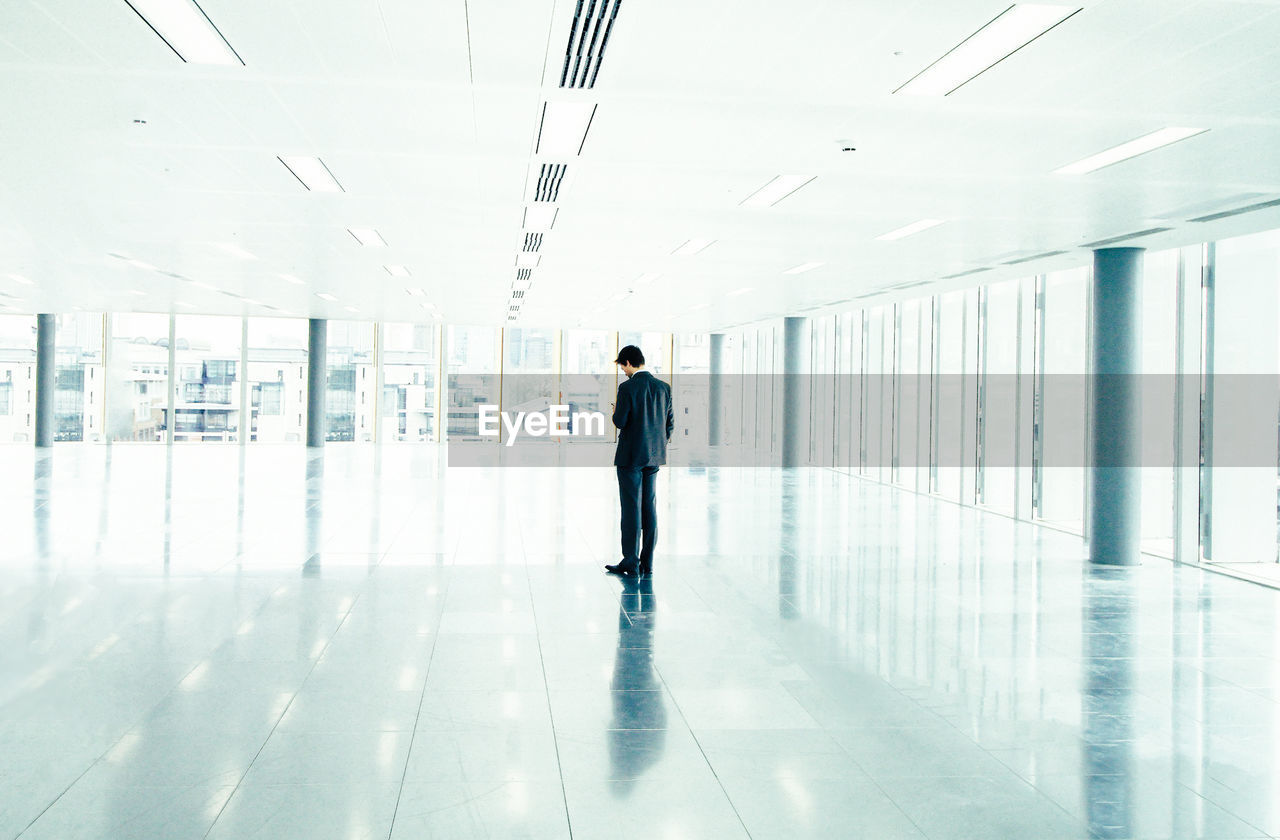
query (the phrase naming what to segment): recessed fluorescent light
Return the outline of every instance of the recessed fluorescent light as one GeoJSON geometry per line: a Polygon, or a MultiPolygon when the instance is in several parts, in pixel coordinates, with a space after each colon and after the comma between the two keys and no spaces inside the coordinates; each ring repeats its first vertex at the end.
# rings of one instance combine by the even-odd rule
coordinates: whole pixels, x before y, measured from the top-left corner
{"type": "Polygon", "coordinates": [[[140,290],[132,289],[127,291],[128,293],[136,296],[145,296],[146,292],[140,290]]]}
{"type": "Polygon", "coordinates": [[[948,95],[1077,13],[1081,7],[1070,5],[1014,4],[989,23],[900,87],[893,93],[928,96],[948,95]]]}
{"type": "Polygon", "coordinates": [[[1209,129],[1178,127],[1167,127],[1112,148],[1056,170],[1053,174],[1086,174],[1111,165],[1200,134],[1205,132],[1209,129]]]}
{"type": "Polygon", "coordinates": [[[410,273],[406,266],[400,265],[388,265],[383,267],[391,276],[398,277],[409,277],[410,273]]]}
{"type": "Polygon", "coordinates": [[[316,296],[324,300],[332,302],[336,302],[337,298],[331,294],[325,293],[317,293],[316,296]]]}
{"type": "Polygon", "coordinates": [[[540,255],[535,253],[526,253],[522,252],[517,255],[516,260],[517,267],[532,268],[536,267],[539,263],[540,259],[540,255]]]}
{"type": "Polygon", "coordinates": [[[192,284],[200,288],[208,290],[216,291],[217,287],[211,284],[201,281],[194,281],[193,279],[192,284]]]}
{"type": "Polygon", "coordinates": [[[687,256],[699,253],[707,248],[714,243],[714,240],[691,239],[687,241],[672,252],[673,255],[687,256]]]}
{"type": "Polygon", "coordinates": [[[194,304],[189,303],[184,301],[176,301],[174,305],[189,308],[195,308],[194,304]]]}
{"type": "Polygon", "coordinates": [[[826,263],[820,262],[808,262],[796,266],[783,272],[783,274],[790,275],[798,275],[815,269],[824,265],[826,263]]]}
{"type": "Polygon", "coordinates": [[[813,181],[816,176],[793,175],[779,175],[741,202],[741,206],[748,207],[766,207],[774,205],[813,181]]]}
{"type": "Polygon", "coordinates": [[[361,310],[353,306],[346,306],[345,309],[347,312],[357,313],[361,310]]]}
{"type": "Polygon", "coordinates": [[[726,297],[730,297],[742,295],[752,291],[752,287],[744,287],[727,293],[726,297]]]}
{"type": "Polygon", "coordinates": [[[545,102],[544,104],[536,151],[539,155],[553,157],[570,157],[579,155],[596,110],[596,104],[584,102],[562,102],[545,102]]]}
{"type": "Polygon", "coordinates": [[[657,280],[662,276],[658,273],[644,273],[635,281],[637,285],[646,285],[657,280]]]}
{"type": "Polygon", "coordinates": [[[361,244],[367,247],[385,247],[386,243],[376,229],[362,228],[348,228],[349,233],[361,244]]]}
{"type": "Polygon", "coordinates": [[[139,259],[130,259],[126,262],[133,266],[140,269],[154,271],[159,270],[154,266],[139,259]]]}
{"type": "Polygon", "coordinates": [[[227,253],[238,258],[249,260],[255,260],[256,256],[237,245],[230,243],[220,243],[219,247],[227,253]]]}
{"type": "Polygon", "coordinates": [[[279,277],[292,284],[297,285],[304,285],[304,281],[293,275],[281,273],[279,277]]]}
{"type": "Polygon", "coordinates": [[[183,61],[196,64],[234,65],[244,63],[200,7],[194,0],[124,0],[144,21],[183,61]]]}
{"type": "Polygon", "coordinates": [[[930,219],[924,219],[904,227],[879,236],[876,240],[887,241],[892,241],[907,237],[942,224],[942,220],[930,219]]]}
{"type": "Polygon", "coordinates": [[[512,282],[512,291],[529,291],[532,286],[532,280],[517,280],[512,282]]]}
{"type": "Polygon", "coordinates": [[[9,278],[15,282],[25,285],[34,285],[33,281],[23,276],[16,274],[8,274],[9,278]]]}
{"type": "Polygon", "coordinates": [[[524,228],[529,231],[536,232],[545,232],[551,230],[555,221],[559,209],[555,205],[543,204],[539,205],[527,206],[525,209],[524,228]]]}
{"type": "Polygon", "coordinates": [[[322,192],[343,192],[344,190],[322,160],[316,157],[288,156],[277,156],[281,162],[309,191],[322,192]]]}
{"type": "Polygon", "coordinates": [[[425,296],[425,290],[418,288],[407,288],[406,291],[409,295],[417,297],[421,297],[425,296]]]}

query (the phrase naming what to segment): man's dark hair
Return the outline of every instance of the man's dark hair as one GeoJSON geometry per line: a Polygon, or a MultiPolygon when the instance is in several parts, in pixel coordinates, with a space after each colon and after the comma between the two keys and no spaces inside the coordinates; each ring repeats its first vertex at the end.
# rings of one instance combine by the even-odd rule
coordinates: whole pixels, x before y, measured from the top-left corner
{"type": "Polygon", "coordinates": [[[634,345],[628,345],[620,349],[615,364],[628,364],[633,367],[641,367],[646,363],[641,349],[634,345]]]}

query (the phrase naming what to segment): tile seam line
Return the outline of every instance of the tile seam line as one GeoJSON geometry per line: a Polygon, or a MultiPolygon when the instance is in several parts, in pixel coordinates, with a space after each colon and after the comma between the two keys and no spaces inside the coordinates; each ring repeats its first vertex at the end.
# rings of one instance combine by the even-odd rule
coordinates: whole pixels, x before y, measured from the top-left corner
{"type": "Polygon", "coordinates": [[[523,523],[521,523],[522,541],[522,556],[535,632],[535,638],[538,648],[540,670],[542,674],[544,690],[552,734],[552,741],[555,751],[567,829],[569,840],[573,840],[573,830],[567,795],[567,790],[560,753],[559,734],[555,724],[555,716],[550,697],[550,688],[546,673],[537,608],[534,594],[527,553],[523,549],[523,523]]]}
{"type": "MultiPolygon", "coordinates": [[[[1012,522],[1031,526],[1078,538],[1083,542],[1082,535],[1041,520],[1027,520],[977,505],[969,505],[937,494],[911,489],[857,474],[846,473],[834,467],[823,466],[819,468],[849,478],[887,488],[896,492],[905,493],[930,500],[944,502],[961,509],[998,517],[1012,522]]],[[[1212,563],[1183,561],[1142,550],[1141,556],[1163,561],[1175,567],[1182,567],[1208,572],[1266,589],[1280,592],[1280,583],[1252,576],[1245,572],[1224,568],[1212,563]]],[[[1266,566],[1278,565],[1264,562],[1266,566]]],[[[1088,561],[1082,561],[1086,566],[1088,561]]]]}
{"type": "MultiPolygon", "coordinates": [[[[671,689],[658,664],[656,653],[651,645],[650,650],[653,657],[653,669],[662,685],[662,690],[667,696],[680,719],[693,740],[708,769],[712,775],[743,830],[744,834],[747,838],[754,838],[751,832],[715,768],[710,761],[700,740],[692,728],[684,712],[671,689]]],[[[619,607],[627,616],[628,622],[632,624],[630,615],[622,606],[621,591],[618,596],[619,607]]],[[[689,584],[696,594],[696,588],[689,584]]],[[[699,599],[706,603],[699,593],[699,599]]]]}
{"type": "MultiPolygon", "coordinates": [[[[22,837],[76,784],[105,758],[125,736],[179,690],[176,686],[164,693],[156,703],[149,707],[148,712],[139,716],[133,724],[120,737],[116,739],[101,753],[60,793],[34,818],[14,836],[14,840],[22,837]]],[[[264,596],[262,605],[251,615],[255,618],[270,606],[274,591],[280,587],[276,587],[264,596]]],[[[206,574],[192,580],[202,584],[214,578],[215,574],[206,574]]],[[[212,649],[205,658],[213,654],[227,642],[223,642],[212,649]]],[[[198,666],[198,662],[184,673],[183,680],[198,666]]]]}
{"type": "Polygon", "coordinates": [[[312,676],[314,671],[338,633],[347,622],[352,612],[364,596],[363,589],[353,600],[352,604],[326,641],[324,646],[309,668],[306,675],[273,725],[270,731],[227,797],[209,827],[202,836],[202,840],[206,840],[224,814],[227,807],[240,789],[262,752],[275,734],[280,723],[292,707],[298,695],[312,676]]]}
{"type": "Polygon", "coordinates": [[[436,620],[431,649],[424,674],[423,684],[406,754],[404,767],[387,834],[388,840],[393,836],[395,823],[397,818],[418,729],[419,723],[436,650],[453,580],[453,569],[451,564],[443,568],[449,569],[444,596],[441,602],[439,614],[436,620]]]}

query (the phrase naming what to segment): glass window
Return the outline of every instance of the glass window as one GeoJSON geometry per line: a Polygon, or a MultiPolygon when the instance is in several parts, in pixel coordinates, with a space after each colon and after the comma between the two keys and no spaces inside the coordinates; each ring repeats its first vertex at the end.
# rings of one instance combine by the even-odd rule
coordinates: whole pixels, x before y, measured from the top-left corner
{"type": "MultiPolygon", "coordinates": [[[[608,331],[566,330],[563,336],[563,375],[560,387],[563,402],[570,406],[570,414],[581,411],[602,411],[607,414],[615,398],[619,372],[614,362],[617,351],[617,335],[608,331]]],[[[611,423],[606,431],[613,429],[611,423]]]]}
{"type": "Polygon", "coordinates": [[[637,345],[645,356],[647,370],[659,377],[666,378],[666,374],[671,370],[670,362],[672,334],[659,332],[622,332],[619,336],[619,347],[630,345],[637,345]]]}
{"type": "Polygon", "coordinates": [[[938,409],[935,419],[935,440],[937,485],[934,491],[953,500],[967,503],[973,500],[976,430],[976,409],[977,289],[969,289],[946,293],[939,297],[938,376],[937,394],[938,409]]]}
{"type": "Polygon", "coordinates": [[[410,324],[388,323],[381,326],[381,344],[383,372],[383,400],[380,412],[379,440],[383,442],[400,441],[437,441],[437,381],[439,365],[439,327],[433,324],[410,324]]]}
{"type": "Polygon", "coordinates": [[[0,443],[31,442],[34,438],[34,426],[32,420],[35,410],[34,381],[36,337],[36,319],[32,316],[0,315],[0,401],[0,443]]]}
{"type": "Polygon", "coordinates": [[[702,452],[708,445],[710,350],[710,336],[705,333],[680,334],[673,337],[676,360],[673,397],[676,424],[672,445],[702,452]]]}
{"type": "Polygon", "coordinates": [[[219,316],[181,315],[176,318],[176,358],[178,374],[174,383],[174,442],[228,442],[238,440],[240,423],[240,385],[239,373],[243,322],[241,318],[219,316]]]}
{"type": "Polygon", "coordinates": [[[983,350],[978,410],[979,435],[982,463],[979,498],[984,505],[1011,515],[1015,507],[1015,462],[1017,439],[1017,397],[1019,305],[1019,280],[993,284],[984,288],[981,312],[983,350]]]}
{"type": "Polygon", "coordinates": [[[1280,461],[1277,450],[1277,422],[1280,417],[1275,378],[1280,366],[1280,299],[1280,229],[1219,242],[1216,247],[1216,266],[1212,308],[1212,363],[1213,397],[1206,408],[1211,426],[1204,491],[1209,511],[1206,538],[1206,559],[1222,563],[1271,563],[1277,561],[1277,471],[1280,461]]]}
{"type": "Polygon", "coordinates": [[[368,442],[373,440],[374,390],[376,386],[376,376],[372,374],[374,362],[374,325],[370,322],[328,321],[327,344],[326,441],[355,441],[368,442]]]}
{"type": "Polygon", "coordinates": [[[306,320],[250,317],[248,323],[247,374],[250,409],[249,427],[250,441],[272,443],[301,442],[305,435],[305,422],[308,352],[308,324],[306,320]]]}
{"type": "Polygon", "coordinates": [[[895,393],[897,397],[894,463],[896,467],[896,481],[907,488],[927,489],[928,440],[929,428],[927,423],[928,403],[928,346],[929,324],[921,324],[926,313],[931,317],[930,301],[916,299],[899,304],[899,331],[895,393]]]}
{"type": "MultiPolygon", "coordinates": [[[[519,412],[545,412],[559,397],[558,369],[559,331],[555,330],[523,328],[509,328],[503,331],[504,360],[502,369],[503,379],[502,407],[504,411],[519,412]]],[[[553,437],[547,436],[543,440],[554,441],[553,437]]]]}
{"type": "Polygon", "coordinates": [[[495,440],[477,435],[478,404],[498,405],[500,396],[500,375],[499,358],[501,331],[490,327],[449,326],[447,329],[445,367],[447,381],[448,416],[446,430],[447,436],[473,440],[495,440]]]}
{"type": "Polygon", "coordinates": [[[1141,513],[1143,550],[1172,558],[1173,544],[1174,470],[1173,466],[1175,402],[1174,375],[1176,371],[1177,298],[1179,252],[1175,249],[1145,254],[1141,309],[1143,395],[1142,416],[1143,451],[1159,458],[1142,468],[1141,513]]]}
{"type": "Polygon", "coordinates": [[[878,481],[889,476],[881,470],[889,465],[888,448],[892,437],[889,428],[892,394],[886,373],[891,373],[893,360],[891,308],[880,306],[869,310],[868,317],[865,388],[864,399],[867,411],[864,421],[864,450],[866,454],[864,473],[878,481]],[[886,319],[891,319],[886,350],[886,319]]]}
{"type": "Polygon", "coordinates": [[[103,404],[102,393],[104,378],[102,373],[103,335],[103,318],[102,314],[74,313],[58,315],[56,319],[56,353],[55,422],[54,437],[56,441],[94,441],[102,439],[102,424],[99,412],[103,404]]]}
{"type": "Polygon", "coordinates": [[[1036,426],[1036,460],[1040,467],[1034,481],[1033,503],[1041,519],[1077,533],[1082,532],[1083,518],[1088,392],[1087,388],[1088,354],[1086,339],[1089,267],[1049,273],[1044,279],[1039,303],[1041,330],[1039,338],[1041,381],[1036,426]]]}
{"type": "Polygon", "coordinates": [[[109,395],[106,423],[109,439],[116,441],[164,442],[166,434],[166,415],[167,411],[169,316],[162,314],[115,313],[111,317],[111,346],[107,384],[109,395]]]}

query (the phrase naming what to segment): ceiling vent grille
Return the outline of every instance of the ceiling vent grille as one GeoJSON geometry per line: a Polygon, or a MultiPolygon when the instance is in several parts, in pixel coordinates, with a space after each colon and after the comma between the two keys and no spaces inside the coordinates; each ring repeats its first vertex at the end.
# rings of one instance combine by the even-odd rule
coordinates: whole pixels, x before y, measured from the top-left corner
{"type": "Polygon", "coordinates": [[[1055,250],[1004,262],[1003,265],[1009,266],[1016,265],[1033,261],[1040,259],[1048,258],[1062,255],[1069,252],[1062,250],[1055,250]]]}
{"type": "Polygon", "coordinates": [[[539,251],[542,243],[543,234],[539,233],[526,233],[523,246],[523,252],[535,253],[539,251]]]}
{"type": "Polygon", "coordinates": [[[516,290],[512,292],[512,296],[513,300],[520,300],[525,296],[525,291],[521,290],[516,290]]]}
{"type": "Polygon", "coordinates": [[[1109,238],[1085,244],[1083,247],[1088,248],[1096,248],[1103,247],[1134,239],[1165,232],[1173,229],[1169,227],[1157,227],[1145,230],[1109,238]]]}
{"type": "Polygon", "coordinates": [[[1280,199],[1276,199],[1268,201],[1261,202],[1230,210],[1190,219],[1190,221],[1198,223],[1209,222],[1269,208],[1280,206],[1280,199]]]}
{"type": "Polygon", "coordinates": [[[567,164],[542,164],[534,198],[537,202],[557,202],[560,189],[567,171],[567,164]]]}
{"type": "Polygon", "coordinates": [[[531,269],[526,268],[522,268],[517,270],[517,280],[531,280],[531,269]]]}
{"type": "Polygon", "coordinates": [[[597,78],[610,37],[622,0],[577,0],[573,23],[566,48],[560,83],[560,88],[593,88],[597,78]]]}

